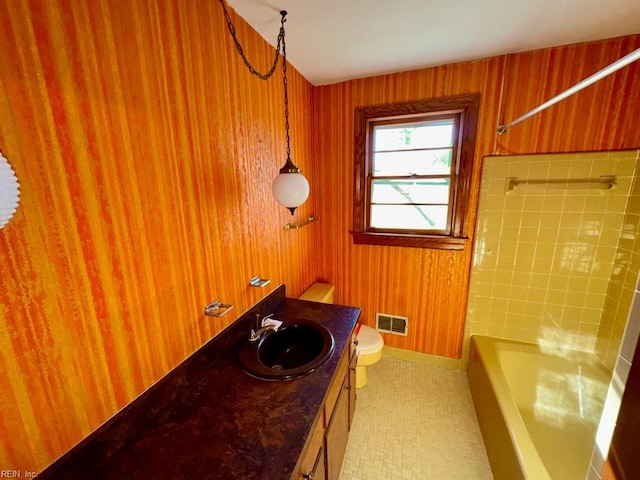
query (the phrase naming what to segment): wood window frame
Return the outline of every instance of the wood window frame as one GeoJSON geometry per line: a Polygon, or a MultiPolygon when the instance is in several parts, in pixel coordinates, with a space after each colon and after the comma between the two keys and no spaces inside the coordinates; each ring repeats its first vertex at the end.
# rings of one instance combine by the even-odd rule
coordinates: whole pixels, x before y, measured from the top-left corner
{"type": "Polygon", "coordinates": [[[355,136],[354,167],[355,179],[352,239],[355,244],[383,245],[409,247],[460,250],[464,249],[467,241],[469,206],[480,99],[479,93],[465,95],[356,108],[355,113],[355,136]],[[427,115],[435,117],[454,113],[460,113],[459,130],[454,141],[459,146],[454,153],[455,166],[452,175],[452,196],[450,214],[449,231],[441,234],[406,231],[398,232],[381,232],[368,227],[368,218],[370,203],[369,179],[372,165],[372,160],[370,154],[372,138],[370,133],[374,124],[379,125],[381,121],[392,123],[398,121],[406,121],[427,115]]]}

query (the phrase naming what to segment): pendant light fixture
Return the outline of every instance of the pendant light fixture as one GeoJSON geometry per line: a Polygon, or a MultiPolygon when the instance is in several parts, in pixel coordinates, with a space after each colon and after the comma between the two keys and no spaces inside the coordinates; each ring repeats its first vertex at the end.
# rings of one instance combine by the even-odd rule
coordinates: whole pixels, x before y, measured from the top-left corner
{"type": "Polygon", "coordinates": [[[236,48],[250,72],[265,81],[272,76],[278,63],[280,52],[282,52],[282,63],[284,98],[284,108],[286,139],[286,151],[287,157],[284,165],[279,171],[279,175],[272,181],[272,195],[277,202],[289,209],[292,215],[297,207],[301,205],[307,200],[309,193],[309,183],[300,170],[291,160],[288,90],[285,31],[284,24],[286,20],[287,11],[281,11],[281,26],[278,37],[274,61],[270,70],[265,74],[261,74],[252,67],[245,55],[241,46],[236,37],[236,33],[225,5],[225,0],[219,0],[222,6],[229,31],[235,43],[236,48]]]}

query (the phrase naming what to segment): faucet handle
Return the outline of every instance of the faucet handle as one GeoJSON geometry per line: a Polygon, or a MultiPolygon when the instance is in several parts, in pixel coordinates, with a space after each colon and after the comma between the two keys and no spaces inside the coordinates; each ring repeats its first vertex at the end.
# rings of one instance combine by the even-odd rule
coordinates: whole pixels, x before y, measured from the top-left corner
{"type": "Polygon", "coordinates": [[[262,328],[268,328],[272,329],[276,331],[280,328],[283,323],[283,321],[272,318],[273,313],[263,319],[262,324],[262,328]]]}
{"type": "Polygon", "coordinates": [[[271,313],[262,318],[262,319],[260,322],[260,327],[264,327],[267,326],[268,322],[266,321],[270,318],[275,314],[271,313]]]}
{"type": "Polygon", "coordinates": [[[250,342],[254,342],[258,340],[259,338],[255,330],[251,329],[250,331],[249,340],[250,342]]]}

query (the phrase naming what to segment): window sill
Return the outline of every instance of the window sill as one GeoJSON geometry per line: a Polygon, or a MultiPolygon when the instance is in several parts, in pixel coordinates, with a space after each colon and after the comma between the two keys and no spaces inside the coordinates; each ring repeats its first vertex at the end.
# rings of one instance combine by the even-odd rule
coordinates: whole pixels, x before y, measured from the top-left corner
{"type": "Polygon", "coordinates": [[[361,232],[352,232],[353,242],[355,244],[382,245],[415,248],[425,248],[447,250],[463,250],[468,242],[468,238],[458,238],[446,236],[424,235],[396,234],[381,233],[361,232]]]}

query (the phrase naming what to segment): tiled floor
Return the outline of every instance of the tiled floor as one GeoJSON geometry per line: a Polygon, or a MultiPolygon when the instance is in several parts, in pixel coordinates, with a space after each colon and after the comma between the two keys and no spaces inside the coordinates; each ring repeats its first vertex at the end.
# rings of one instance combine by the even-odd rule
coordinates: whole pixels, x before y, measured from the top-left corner
{"type": "Polygon", "coordinates": [[[340,480],[492,480],[491,473],[468,386],[466,375],[437,367],[413,363],[384,356],[381,361],[368,368],[369,376],[368,385],[358,390],[357,406],[340,480]]]}

